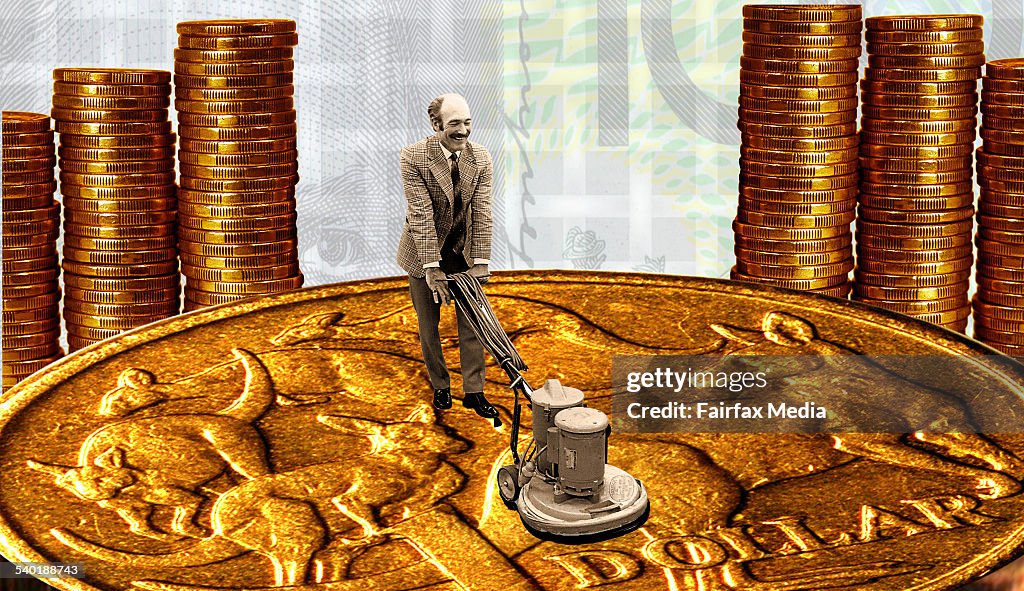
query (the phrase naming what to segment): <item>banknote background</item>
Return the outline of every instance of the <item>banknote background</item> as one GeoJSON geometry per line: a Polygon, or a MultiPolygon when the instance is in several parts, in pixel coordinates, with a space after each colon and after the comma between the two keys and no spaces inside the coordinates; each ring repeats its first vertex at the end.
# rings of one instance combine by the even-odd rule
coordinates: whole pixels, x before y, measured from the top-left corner
{"type": "MultiPolygon", "coordinates": [[[[301,258],[308,285],[401,273],[393,258],[404,217],[397,155],[400,147],[431,133],[424,107],[437,94],[454,90],[468,97],[474,116],[473,139],[489,148],[494,158],[495,267],[631,270],[725,277],[733,260],[730,222],[735,213],[739,135],[735,125],[742,1],[650,0],[428,0],[385,0],[324,2],[272,0],[249,2],[146,0],[95,2],[83,0],[5,0],[0,11],[0,93],[3,109],[50,111],[53,67],[108,66],[172,69],[176,22],[193,19],[266,16],[296,19],[301,40],[295,54],[301,180],[297,195],[301,258]]],[[[1021,2],[900,1],[901,13],[971,12],[985,15],[986,54],[991,59],[1022,55],[1024,7],[1021,2]]],[[[864,16],[893,13],[894,2],[865,2],[864,16]]]]}

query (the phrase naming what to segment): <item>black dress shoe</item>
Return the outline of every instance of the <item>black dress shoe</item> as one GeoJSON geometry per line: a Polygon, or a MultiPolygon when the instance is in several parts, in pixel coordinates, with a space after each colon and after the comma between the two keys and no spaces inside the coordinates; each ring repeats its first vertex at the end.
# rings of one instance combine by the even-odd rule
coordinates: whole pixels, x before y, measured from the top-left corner
{"type": "Polygon", "coordinates": [[[473,409],[481,417],[489,419],[494,419],[498,417],[498,411],[491,405],[482,392],[466,393],[463,401],[463,405],[468,408],[473,409]]]}
{"type": "Polygon", "coordinates": [[[435,408],[443,410],[452,408],[452,398],[450,388],[444,388],[442,389],[435,389],[433,396],[433,405],[435,408]]]}

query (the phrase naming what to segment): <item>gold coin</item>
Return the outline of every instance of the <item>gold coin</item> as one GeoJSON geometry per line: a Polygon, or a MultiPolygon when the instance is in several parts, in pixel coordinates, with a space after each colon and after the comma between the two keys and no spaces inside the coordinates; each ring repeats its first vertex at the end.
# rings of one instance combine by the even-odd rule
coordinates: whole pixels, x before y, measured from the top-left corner
{"type": "Polygon", "coordinates": [[[293,250],[286,253],[277,255],[265,255],[241,257],[215,257],[198,255],[182,252],[180,256],[183,269],[199,267],[210,269],[250,269],[274,267],[297,264],[297,253],[293,250]]]}
{"type": "Polygon", "coordinates": [[[182,266],[182,273],[186,278],[187,282],[197,281],[228,282],[245,282],[278,280],[296,276],[299,272],[299,266],[296,261],[285,265],[272,267],[240,269],[207,268],[192,266],[182,266]]]}
{"type": "Polygon", "coordinates": [[[858,77],[857,72],[851,71],[838,73],[810,74],[797,74],[785,72],[754,71],[741,67],[740,74],[740,83],[769,86],[793,86],[800,87],[852,85],[857,83],[858,77]]]}
{"type": "Polygon", "coordinates": [[[946,95],[911,94],[878,94],[864,92],[861,97],[864,103],[877,106],[933,108],[946,108],[975,106],[979,102],[977,93],[966,94],[946,95]]]}
{"type": "Polygon", "coordinates": [[[853,288],[855,299],[866,298],[885,301],[909,301],[936,300],[959,296],[967,293],[969,285],[966,281],[947,285],[928,287],[887,287],[870,285],[858,283],[854,283],[853,288]]]}
{"type": "MultiPolygon", "coordinates": [[[[4,309],[2,313],[2,321],[5,325],[9,323],[32,322],[41,321],[58,317],[56,304],[42,307],[23,310],[10,310],[4,309]]],[[[3,306],[6,308],[6,301],[3,306]]]]}
{"type": "Polygon", "coordinates": [[[293,84],[293,74],[289,72],[280,74],[241,76],[210,76],[175,74],[174,81],[176,88],[198,88],[221,89],[271,87],[289,85],[293,84]]]}
{"type": "Polygon", "coordinates": [[[993,330],[1002,332],[1019,333],[1024,334],[1024,322],[1017,322],[991,318],[979,314],[975,316],[975,324],[993,330]]]}
{"type": "Polygon", "coordinates": [[[984,292],[993,291],[1005,293],[1024,294],[1024,270],[1009,268],[1001,268],[983,264],[979,264],[976,279],[979,291],[984,292]]]}
{"type": "Polygon", "coordinates": [[[868,30],[865,36],[867,43],[895,43],[899,44],[918,43],[930,44],[937,43],[959,43],[983,40],[983,28],[977,28],[946,30],[894,31],[868,30]]]}
{"type": "Polygon", "coordinates": [[[983,206],[1001,206],[1024,207],[1024,194],[1005,193],[997,191],[982,189],[979,201],[979,204],[983,206]]]}
{"type": "Polygon", "coordinates": [[[798,266],[769,265],[755,263],[737,259],[735,268],[740,273],[757,277],[780,279],[818,279],[837,276],[845,278],[854,267],[853,258],[851,257],[842,261],[820,265],[798,266]]]}
{"type": "Polygon", "coordinates": [[[23,210],[31,210],[49,207],[55,203],[52,194],[45,194],[45,195],[26,197],[10,197],[4,196],[2,206],[4,210],[14,211],[23,210]]]}
{"type": "Polygon", "coordinates": [[[866,144],[896,146],[936,146],[966,144],[972,144],[975,138],[974,129],[967,131],[944,133],[912,133],[890,132],[875,132],[865,131],[861,133],[861,141],[866,144]]]}
{"type": "Polygon", "coordinates": [[[113,175],[151,173],[172,171],[174,167],[174,159],[132,161],[128,160],[118,161],[91,161],[66,159],[61,158],[61,173],[93,174],[113,175]]]}
{"type": "Polygon", "coordinates": [[[57,123],[57,131],[61,131],[60,124],[68,122],[92,122],[99,123],[140,122],[151,123],[168,121],[168,109],[148,110],[99,110],[63,109],[54,107],[52,111],[52,116],[57,123]]]}
{"type": "Polygon", "coordinates": [[[743,222],[738,219],[733,221],[732,227],[735,233],[747,237],[768,240],[784,240],[803,241],[827,239],[850,235],[850,230],[848,226],[842,225],[831,227],[804,228],[786,227],[765,227],[743,222]]]}
{"type": "Polygon", "coordinates": [[[221,232],[244,232],[262,230],[270,230],[290,228],[294,228],[296,224],[296,215],[294,211],[289,214],[270,217],[258,217],[231,219],[193,217],[182,215],[178,219],[179,228],[188,228],[221,232]]]}
{"type": "MultiPolygon", "coordinates": [[[[59,218],[54,217],[47,220],[37,222],[25,223],[18,223],[4,222],[2,225],[2,232],[5,239],[12,239],[21,236],[44,236],[49,237],[52,233],[56,231],[59,218]]],[[[20,246],[11,243],[7,243],[8,246],[20,246]]]]}
{"type": "MultiPolygon", "coordinates": [[[[4,322],[3,331],[4,336],[17,336],[35,334],[59,329],[59,317],[55,315],[47,318],[35,321],[19,322],[4,322]]],[[[46,355],[37,355],[34,357],[41,357],[46,355]]]]}
{"type": "Polygon", "coordinates": [[[178,271],[178,263],[176,259],[156,263],[138,264],[114,264],[106,265],[78,262],[65,258],[62,262],[62,267],[65,272],[81,276],[108,278],[151,277],[170,274],[178,271]]]}
{"type": "Polygon", "coordinates": [[[168,317],[177,314],[181,304],[176,297],[163,302],[120,304],[103,304],[80,301],[65,297],[65,309],[82,316],[119,317],[129,317],[134,318],[150,316],[168,317]]]}
{"type": "Polygon", "coordinates": [[[164,224],[144,226],[99,226],[75,224],[65,224],[64,229],[66,234],[91,238],[123,239],[146,238],[155,238],[174,234],[174,224],[164,224]]]}
{"type": "Polygon", "coordinates": [[[52,167],[45,170],[39,170],[21,173],[5,171],[2,178],[2,182],[5,188],[20,185],[35,185],[49,183],[53,181],[53,172],[52,167]]]}
{"type": "Polygon", "coordinates": [[[43,309],[48,311],[60,301],[60,291],[55,288],[49,292],[44,292],[40,294],[30,294],[27,296],[17,297],[3,296],[2,305],[5,314],[9,312],[26,312],[43,309]]]}
{"type": "MultiPolygon", "coordinates": [[[[206,63],[221,63],[248,62],[252,61],[259,62],[279,60],[292,60],[294,50],[290,47],[272,47],[274,48],[227,50],[197,50],[177,48],[174,51],[174,58],[176,62],[206,63]]],[[[182,90],[177,88],[176,92],[182,90]]]]}
{"type": "Polygon", "coordinates": [[[762,201],[747,198],[740,196],[739,207],[744,210],[754,212],[787,215],[818,215],[843,213],[854,209],[855,201],[851,200],[828,203],[798,203],[762,201]]]}
{"type": "Polygon", "coordinates": [[[864,71],[867,80],[902,82],[942,82],[975,81],[981,77],[981,67],[965,68],[939,69],[884,67],[874,67],[868,66],[864,71]]]}
{"type": "Polygon", "coordinates": [[[779,266],[797,266],[802,267],[823,265],[841,262],[852,257],[852,253],[849,247],[837,251],[816,253],[780,253],[759,251],[742,248],[737,246],[734,251],[737,259],[749,263],[779,266]]]}
{"type": "Polygon", "coordinates": [[[767,163],[787,163],[804,165],[809,164],[825,164],[849,162],[858,158],[859,151],[857,147],[843,149],[813,152],[809,151],[788,151],[763,149],[741,146],[740,151],[742,159],[767,163]]]}
{"type": "Polygon", "coordinates": [[[740,84],[740,95],[753,98],[772,100],[793,100],[830,101],[839,99],[850,98],[856,99],[857,94],[855,86],[812,87],[774,86],[762,86],[746,84],[740,84]]]}
{"type": "Polygon", "coordinates": [[[752,187],[777,190],[798,191],[810,191],[840,189],[857,186],[859,175],[855,173],[841,176],[810,178],[794,178],[762,176],[746,174],[741,170],[740,179],[740,185],[752,187]]]}
{"type": "Polygon", "coordinates": [[[32,258],[10,259],[5,256],[2,262],[2,271],[5,277],[9,274],[13,274],[46,269],[51,268],[57,268],[58,264],[55,251],[52,252],[38,258],[32,258]]]}
{"type": "Polygon", "coordinates": [[[993,60],[987,63],[985,72],[988,77],[996,79],[1017,80],[1024,80],[1024,59],[1020,58],[1003,59],[993,60]]]}
{"type": "Polygon", "coordinates": [[[219,37],[228,36],[255,35],[264,35],[294,33],[296,29],[295,21],[287,19],[223,19],[219,20],[202,20],[179,22],[176,27],[178,35],[207,36],[219,37]]]}
{"type": "Polygon", "coordinates": [[[58,273],[58,269],[54,267],[30,271],[24,271],[17,273],[4,273],[3,279],[4,285],[15,286],[33,285],[56,280],[58,273]]]}
{"type": "Polygon", "coordinates": [[[236,245],[249,243],[272,242],[296,239],[296,230],[294,224],[288,227],[274,229],[247,231],[218,231],[206,230],[184,227],[179,227],[178,236],[180,241],[201,242],[208,244],[215,244],[236,245]]]}
{"type": "Polygon", "coordinates": [[[947,185],[955,183],[970,181],[973,177],[973,169],[933,173],[910,173],[882,172],[865,169],[861,171],[861,178],[868,183],[910,185],[947,185]]]}
{"type": "Polygon", "coordinates": [[[182,150],[202,152],[221,151],[228,154],[225,150],[233,149],[235,143],[243,144],[268,140],[258,144],[247,146],[251,149],[267,148],[263,151],[274,151],[294,149],[296,145],[295,137],[297,132],[297,127],[295,123],[281,125],[238,127],[219,127],[185,126],[178,128],[182,138],[181,146],[182,150]],[[217,140],[215,141],[197,141],[195,140],[217,140]],[[221,147],[224,143],[229,145],[221,147]]]}
{"type": "Polygon", "coordinates": [[[62,357],[62,354],[57,354],[53,356],[35,360],[4,362],[3,374],[6,386],[8,377],[24,378],[34,373],[52,363],[62,357]]]}
{"type": "Polygon", "coordinates": [[[747,123],[799,126],[803,127],[832,125],[855,122],[857,118],[856,110],[826,113],[796,113],[769,111],[741,110],[739,114],[741,121],[747,123]]]}
{"type": "Polygon", "coordinates": [[[738,271],[736,267],[733,267],[730,273],[730,278],[734,280],[745,281],[789,289],[805,291],[831,289],[848,285],[848,276],[844,275],[838,275],[817,279],[784,279],[753,276],[738,271]]]}
{"type": "Polygon", "coordinates": [[[75,185],[66,183],[61,185],[61,193],[66,198],[98,199],[103,200],[154,199],[174,198],[175,194],[175,187],[171,185],[136,187],[91,187],[75,185]]]}
{"type": "Polygon", "coordinates": [[[229,101],[195,101],[179,99],[175,101],[175,107],[180,112],[223,115],[253,113],[285,112],[293,109],[294,105],[292,97],[269,100],[229,101]]]}
{"type": "Polygon", "coordinates": [[[843,112],[856,109],[858,102],[856,97],[831,100],[803,100],[781,99],[767,99],[739,96],[739,104],[741,109],[763,111],[777,111],[789,113],[826,113],[843,112]]]}
{"type": "Polygon", "coordinates": [[[207,36],[179,35],[179,47],[186,49],[220,50],[239,49],[253,49],[273,47],[290,47],[298,44],[298,36],[294,32],[285,34],[252,35],[236,36],[207,36]]]}
{"type": "Polygon", "coordinates": [[[836,298],[845,299],[847,298],[851,290],[851,284],[847,282],[834,287],[811,290],[806,290],[807,292],[819,294],[836,298]]]}
{"type": "Polygon", "coordinates": [[[983,23],[983,16],[975,14],[955,14],[951,15],[915,15],[881,16],[870,17],[864,20],[868,31],[924,31],[974,29],[982,27],[983,23]]]}
{"type": "Polygon", "coordinates": [[[969,155],[956,158],[934,159],[915,159],[881,158],[862,156],[859,162],[862,168],[878,171],[893,172],[944,172],[972,167],[972,159],[969,155]]]}
{"type": "Polygon", "coordinates": [[[987,181],[1002,181],[1014,183],[1024,183],[1024,170],[1009,168],[1003,168],[983,165],[979,165],[978,175],[980,181],[983,177],[987,181]]]}
{"type": "Polygon", "coordinates": [[[68,324],[71,333],[70,325],[82,327],[112,330],[126,330],[173,316],[174,312],[165,312],[136,316],[102,316],[81,313],[65,308],[63,312],[63,316],[68,324]]]}
{"type": "Polygon", "coordinates": [[[4,158],[3,163],[3,171],[6,179],[6,175],[12,173],[19,173],[34,172],[42,170],[46,170],[51,172],[56,163],[55,157],[49,155],[49,157],[29,159],[16,159],[4,158]]]}
{"type": "MultiPolygon", "coordinates": [[[[8,349],[14,349],[47,346],[51,347],[55,350],[59,342],[60,330],[58,328],[45,332],[26,335],[4,335],[2,341],[4,354],[6,354],[8,349]]],[[[6,367],[8,359],[4,358],[4,364],[6,367]]],[[[10,361],[23,361],[18,359],[13,359],[10,361]]]]}
{"type": "Polygon", "coordinates": [[[174,287],[158,289],[146,289],[127,291],[101,291],[67,286],[66,291],[66,299],[76,301],[76,305],[89,304],[121,305],[130,304],[160,304],[178,300],[180,289],[176,284],[174,287]]]}
{"type": "Polygon", "coordinates": [[[828,126],[809,126],[769,125],[749,123],[740,120],[737,127],[742,131],[745,138],[757,137],[768,138],[801,139],[838,139],[852,141],[856,141],[856,122],[851,122],[828,126]]]}
{"type": "MultiPolygon", "coordinates": [[[[62,145],[81,147],[113,147],[108,144],[104,145],[100,142],[66,142],[67,135],[110,136],[130,136],[134,135],[155,136],[167,135],[171,133],[171,121],[147,122],[128,122],[106,123],[76,122],[62,121],[55,121],[55,130],[61,134],[61,141],[62,145]]],[[[134,145],[154,145],[140,142],[134,145]]]]}
{"type": "Polygon", "coordinates": [[[902,275],[934,275],[961,272],[965,271],[969,272],[973,265],[973,258],[969,256],[964,258],[934,263],[901,263],[878,261],[862,258],[857,261],[858,268],[868,272],[902,275]]]}
{"type": "Polygon", "coordinates": [[[63,257],[65,261],[71,261],[96,265],[137,265],[153,263],[161,263],[174,260],[177,255],[176,250],[172,249],[127,251],[93,250],[81,250],[66,246],[63,250],[63,257]]]}
{"type": "MultiPolygon", "coordinates": [[[[983,113],[982,118],[982,127],[992,130],[999,130],[1020,132],[1024,132],[1024,121],[990,116],[983,113]]],[[[984,105],[981,107],[984,109],[984,105]]]]}
{"type": "MultiPolygon", "coordinates": [[[[1024,334],[1016,331],[1005,332],[996,330],[980,324],[976,324],[974,329],[976,338],[987,341],[991,341],[1018,346],[1024,345],[1024,334]]],[[[1000,294],[1000,299],[1004,299],[1012,301],[1018,301],[1018,297],[1007,294],[1000,294]]]]}
{"type": "Polygon", "coordinates": [[[861,42],[860,34],[809,35],[794,34],[762,33],[746,30],[742,34],[742,41],[746,44],[765,46],[799,47],[806,48],[816,47],[825,48],[834,48],[855,46],[859,49],[861,42]]]}
{"type": "Polygon", "coordinates": [[[984,148],[987,153],[1014,156],[1024,156],[1024,143],[1020,144],[1002,143],[989,140],[984,141],[984,148]]]}
{"type": "Polygon", "coordinates": [[[977,221],[980,228],[1010,232],[1015,232],[1019,233],[1024,232],[1024,219],[1016,218],[1009,218],[993,216],[980,213],[977,217],[977,221]]]}
{"type": "Polygon", "coordinates": [[[951,95],[970,94],[977,92],[977,82],[973,80],[967,81],[945,82],[909,82],[874,80],[865,79],[860,81],[860,89],[865,93],[908,95],[951,95]]]}
{"type": "Polygon", "coordinates": [[[861,22],[861,5],[779,5],[775,6],[765,5],[743,5],[742,12],[744,19],[775,21],[790,21],[820,23],[861,22]]]}
{"type": "Polygon", "coordinates": [[[971,220],[947,223],[910,225],[898,224],[889,224],[857,220],[857,229],[860,233],[891,237],[928,238],[957,235],[971,232],[973,226],[971,220]]]}
{"type": "Polygon", "coordinates": [[[298,150],[289,150],[277,152],[249,154],[209,154],[182,150],[178,156],[179,161],[186,164],[213,167],[255,166],[278,165],[297,161],[298,150]]]}
{"type": "Polygon", "coordinates": [[[1006,169],[1019,169],[1024,168],[1024,157],[1018,156],[1010,156],[998,154],[991,154],[987,152],[982,148],[979,148],[976,153],[977,160],[979,165],[989,167],[996,167],[1006,169]]]}
{"type": "Polygon", "coordinates": [[[176,140],[175,134],[171,133],[164,134],[132,135],[106,136],[74,135],[61,135],[61,148],[110,149],[141,148],[155,148],[173,146],[176,140]]]}
{"type": "Polygon", "coordinates": [[[57,228],[40,233],[35,233],[23,235],[13,236],[5,234],[3,239],[5,247],[14,248],[23,248],[37,246],[50,245],[57,239],[58,233],[57,228]]]}
{"type": "Polygon", "coordinates": [[[171,88],[169,84],[156,85],[144,84],[135,85],[129,84],[86,84],[62,82],[56,81],[53,86],[53,95],[59,95],[81,97],[137,98],[146,97],[168,97],[171,93],[171,88]]]}
{"type": "Polygon", "coordinates": [[[62,184],[66,183],[81,186],[101,188],[112,188],[173,185],[175,178],[174,170],[157,173],[123,174],[83,174],[64,172],[60,172],[60,180],[62,184]]]}
{"type": "Polygon", "coordinates": [[[758,72],[766,72],[796,74],[838,74],[856,72],[858,65],[858,59],[854,58],[825,61],[795,60],[779,59],[775,60],[755,58],[740,56],[740,69],[758,72]]]}
{"type": "Polygon", "coordinates": [[[177,200],[172,198],[136,199],[116,199],[112,200],[100,199],[85,199],[70,197],[64,197],[63,206],[69,210],[81,212],[92,212],[115,213],[173,211],[177,209],[177,200]]]}
{"type": "Polygon", "coordinates": [[[861,157],[874,158],[919,159],[939,159],[963,157],[970,157],[974,149],[973,144],[960,144],[936,146],[921,146],[891,145],[862,143],[859,147],[861,157]]]}
{"type": "Polygon", "coordinates": [[[274,126],[296,122],[296,113],[293,109],[289,111],[257,113],[231,114],[203,114],[178,112],[178,123],[183,126],[218,127],[229,127],[252,126],[257,127],[274,126]]]}
{"type": "Polygon", "coordinates": [[[969,305],[966,289],[961,294],[941,299],[917,301],[897,300],[882,300],[860,296],[853,299],[863,303],[885,308],[891,311],[904,314],[928,314],[958,310],[969,305]]]}
{"type": "Polygon", "coordinates": [[[62,109],[82,109],[106,111],[111,110],[150,111],[169,108],[170,103],[169,96],[117,97],[93,96],[82,96],[54,94],[53,99],[53,106],[62,109]]]}
{"type": "MultiPolygon", "coordinates": [[[[205,154],[260,154],[268,152],[282,152],[294,150],[296,145],[294,136],[280,139],[224,139],[217,137],[218,141],[208,141],[196,139],[186,139],[182,136],[180,149],[184,152],[197,152],[205,154]]],[[[242,128],[235,128],[225,127],[224,130],[242,128]]],[[[194,129],[210,129],[210,128],[198,128],[194,129]]],[[[262,129],[270,129],[268,126],[262,129]]]]}
{"type": "Polygon", "coordinates": [[[983,90],[992,92],[1013,93],[1019,93],[1024,92],[1024,80],[1005,79],[993,78],[985,75],[982,79],[982,84],[983,90]]]}
{"type": "Polygon", "coordinates": [[[294,96],[294,84],[272,87],[238,88],[219,89],[215,88],[211,89],[205,88],[186,88],[180,87],[175,89],[175,99],[197,101],[244,101],[271,100],[294,96]]]}
{"type": "Polygon", "coordinates": [[[62,145],[58,151],[61,158],[67,160],[100,162],[135,161],[174,160],[174,147],[109,148],[81,148],[69,147],[62,145]]]}
{"type": "Polygon", "coordinates": [[[983,259],[984,264],[1007,268],[1017,268],[1024,267],[1024,245],[1018,244],[1010,244],[988,240],[980,236],[975,241],[978,248],[978,252],[981,260],[983,259]]]}
{"type": "Polygon", "coordinates": [[[294,62],[291,58],[282,60],[260,61],[246,61],[222,63],[198,63],[175,60],[174,69],[176,74],[195,76],[223,76],[273,75],[294,72],[294,62]]]}
{"type": "Polygon", "coordinates": [[[7,143],[7,136],[13,134],[38,134],[46,132],[50,129],[50,120],[47,115],[37,113],[14,111],[3,111],[0,114],[0,127],[4,136],[4,144],[7,143]]]}
{"type": "Polygon", "coordinates": [[[972,302],[974,308],[977,315],[983,316],[988,319],[996,319],[1014,322],[1024,322],[1024,307],[1017,307],[1005,306],[988,303],[981,299],[977,294],[972,302]]]}
{"type": "Polygon", "coordinates": [[[5,207],[2,213],[2,219],[3,223],[18,223],[39,222],[49,220],[57,219],[60,213],[60,204],[54,203],[48,207],[30,210],[10,210],[5,207]]]}
{"type": "MultiPolygon", "coordinates": [[[[24,298],[41,298],[47,294],[58,290],[58,284],[56,280],[52,280],[43,283],[24,285],[15,285],[4,283],[0,289],[2,291],[3,305],[6,309],[9,300],[14,300],[24,298]]],[[[39,306],[44,305],[40,303],[39,306]]]]}
{"type": "Polygon", "coordinates": [[[872,235],[868,234],[857,234],[858,245],[870,248],[913,250],[936,250],[952,248],[971,244],[971,237],[969,233],[956,235],[927,238],[899,237],[872,235]]]}
{"type": "Polygon", "coordinates": [[[760,201],[786,203],[832,203],[844,201],[850,201],[855,202],[858,192],[857,187],[818,191],[782,191],[745,186],[741,186],[740,191],[743,197],[760,201]]]}
{"type": "MultiPolygon", "coordinates": [[[[986,215],[1007,218],[1011,218],[1024,219],[1024,206],[1011,206],[991,203],[984,198],[979,201],[979,213],[986,215]]],[[[1024,201],[1024,196],[1020,196],[1022,201],[1024,201]]]]}
{"type": "Polygon", "coordinates": [[[184,217],[235,219],[273,217],[291,214],[295,212],[295,204],[294,200],[242,206],[216,206],[188,203],[181,203],[178,212],[184,217]]]}
{"type": "Polygon", "coordinates": [[[848,249],[852,243],[852,237],[848,235],[816,240],[771,240],[752,238],[737,234],[734,238],[736,248],[766,252],[802,254],[830,252],[848,249]]]}
{"type": "MultiPolygon", "coordinates": [[[[867,52],[871,54],[889,56],[918,56],[937,57],[944,56],[951,57],[984,54],[984,42],[978,41],[947,43],[882,43],[868,41],[867,46],[867,52]]],[[[939,66],[943,67],[959,67],[957,66],[939,66]]],[[[908,67],[903,64],[897,67],[908,67]]]]}
{"type": "Polygon", "coordinates": [[[809,139],[803,138],[788,138],[768,137],[743,134],[741,147],[747,147],[756,149],[795,152],[824,152],[857,149],[859,142],[858,136],[850,136],[834,138],[809,139]]]}
{"type": "Polygon", "coordinates": [[[3,143],[4,147],[21,146],[35,146],[39,145],[52,146],[54,141],[54,135],[53,131],[43,131],[45,132],[31,133],[3,134],[3,143]]]}
{"type": "Polygon", "coordinates": [[[977,113],[977,106],[946,108],[885,107],[868,104],[863,104],[861,110],[864,117],[871,118],[901,120],[948,120],[967,119],[975,117],[977,113]]]}
{"type": "Polygon", "coordinates": [[[9,159],[34,159],[51,157],[55,154],[53,145],[21,146],[12,146],[2,145],[2,156],[5,161],[9,159]]]}
{"type": "Polygon", "coordinates": [[[989,90],[982,90],[981,94],[983,109],[987,110],[987,106],[996,104],[1016,106],[1024,106],[1024,93],[1016,92],[1001,92],[989,90]]]}
{"type": "MultiPolygon", "coordinates": [[[[56,189],[57,185],[55,180],[49,179],[47,182],[24,185],[2,185],[2,192],[4,207],[9,207],[12,198],[26,198],[49,197],[51,198],[56,189]]],[[[11,209],[18,209],[15,206],[11,209]]]]}
{"type": "Polygon", "coordinates": [[[866,248],[859,244],[857,249],[858,261],[867,260],[879,262],[920,263],[933,263],[949,261],[971,256],[973,252],[973,245],[969,244],[945,249],[926,250],[885,249],[876,247],[866,248]]]}
{"type": "Polygon", "coordinates": [[[751,58],[777,60],[796,60],[827,61],[857,59],[861,54],[861,45],[842,47],[806,47],[759,45],[748,43],[743,43],[743,56],[751,58]]]}
{"type": "Polygon", "coordinates": [[[282,202],[293,199],[295,194],[294,189],[289,189],[255,192],[233,193],[197,191],[182,189],[178,193],[179,203],[186,203],[198,205],[225,206],[236,206],[259,205],[282,202]]]}
{"type": "Polygon", "coordinates": [[[990,104],[986,104],[983,114],[995,118],[1020,119],[1024,114],[1024,106],[1012,105],[990,104]]]}
{"type": "Polygon", "coordinates": [[[69,345],[77,348],[81,348],[109,338],[114,338],[128,329],[101,329],[90,327],[81,327],[68,322],[66,326],[68,333],[68,339],[69,345]]]}
{"type": "Polygon", "coordinates": [[[741,157],[740,162],[740,170],[747,175],[756,175],[790,177],[833,177],[845,175],[856,174],[858,169],[858,160],[820,165],[801,165],[765,163],[748,160],[741,157]]]}
{"type": "Polygon", "coordinates": [[[184,176],[178,181],[183,189],[220,193],[224,192],[275,191],[292,188],[298,181],[298,175],[293,175],[289,177],[235,180],[206,179],[184,176]]]}
{"type": "Polygon", "coordinates": [[[776,215],[740,210],[737,216],[737,221],[764,227],[777,228],[827,228],[839,226],[845,227],[854,220],[854,210],[835,214],[815,215],[776,215]]]}
{"type": "Polygon", "coordinates": [[[199,279],[188,278],[185,289],[202,291],[213,293],[238,294],[266,294],[294,290],[303,286],[303,276],[299,274],[292,277],[261,281],[230,282],[226,281],[206,281],[199,279]]]}
{"type": "Polygon", "coordinates": [[[58,82],[84,84],[131,85],[167,85],[170,81],[170,72],[161,70],[141,69],[107,68],[58,68],[53,70],[53,79],[58,82]]]}
{"type": "Polygon", "coordinates": [[[208,257],[224,257],[228,258],[245,257],[256,257],[273,256],[296,253],[297,244],[294,238],[292,239],[263,243],[215,244],[184,240],[179,243],[179,249],[182,259],[189,255],[194,255],[208,257]]]}
{"type": "Polygon", "coordinates": [[[175,289],[180,285],[181,278],[179,274],[176,272],[165,276],[156,277],[106,278],[102,278],[65,273],[63,279],[65,287],[97,291],[140,291],[175,289]]]}
{"type": "Polygon", "coordinates": [[[251,179],[266,179],[282,177],[290,177],[296,173],[298,168],[297,161],[284,164],[257,166],[252,165],[242,166],[226,166],[222,167],[194,165],[181,163],[179,168],[181,175],[196,178],[228,180],[251,179]]]}
{"type": "Polygon", "coordinates": [[[783,21],[772,19],[766,20],[743,18],[743,27],[745,31],[791,35],[860,35],[862,28],[862,24],[859,20],[846,22],[809,22],[783,21]]]}
{"type": "Polygon", "coordinates": [[[255,296],[243,294],[222,294],[210,293],[191,289],[186,287],[184,292],[186,297],[185,306],[187,310],[191,306],[192,309],[198,309],[202,307],[236,302],[252,298],[255,296]]]}

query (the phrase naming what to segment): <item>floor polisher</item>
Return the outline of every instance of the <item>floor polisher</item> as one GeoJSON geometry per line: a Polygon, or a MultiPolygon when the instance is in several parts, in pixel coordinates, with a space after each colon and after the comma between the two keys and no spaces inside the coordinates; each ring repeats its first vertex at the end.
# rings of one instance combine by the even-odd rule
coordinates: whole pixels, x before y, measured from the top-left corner
{"type": "Polygon", "coordinates": [[[549,379],[541,389],[533,390],[521,374],[527,367],[499,323],[477,280],[464,272],[448,275],[450,290],[459,312],[466,317],[485,349],[493,355],[510,379],[510,387],[515,393],[510,440],[513,464],[501,467],[497,475],[497,489],[507,508],[518,511],[526,530],[540,539],[573,544],[594,542],[613,538],[635,530],[643,525],[649,516],[650,505],[646,489],[640,481],[621,469],[607,463],[609,420],[605,413],[585,405],[583,391],[562,385],[557,379],[549,379]],[[531,407],[533,435],[523,454],[518,453],[522,409],[520,393],[531,407]]]}

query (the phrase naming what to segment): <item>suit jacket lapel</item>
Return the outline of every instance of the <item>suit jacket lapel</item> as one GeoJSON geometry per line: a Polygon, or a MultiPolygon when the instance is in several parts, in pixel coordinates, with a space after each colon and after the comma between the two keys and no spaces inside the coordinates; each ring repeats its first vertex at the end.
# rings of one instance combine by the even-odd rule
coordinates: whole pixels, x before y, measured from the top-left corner
{"type": "Polygon", "coordinates": [[[445,158],[440,146],[439,140],[434,137],[430,143],[432,158],[430,162],[429,167],[436,181],[442,188],[445,193],[450,209],[454,200],[454,191],[451,179],[451,169],[445,158]]]}
{"type": "Polygon", "coordinates": [[[477,169],[474,156],[471,153],[471,149],[463,150],[461,156],[458,160],[458,164],[460,177],[460,188],[463,201],[463,204],[467,203],[471,198],[474,191],[470,184],[475,177],[477,169]]]}

